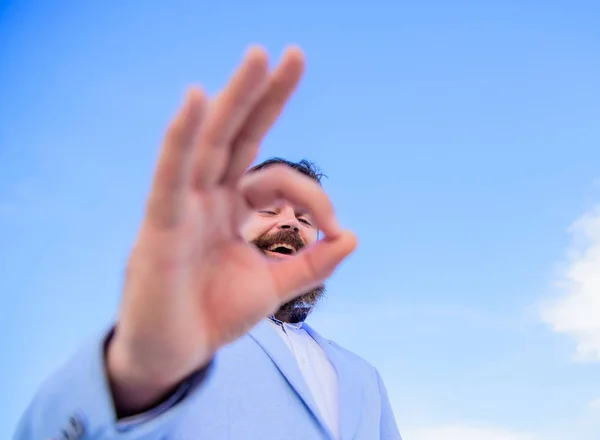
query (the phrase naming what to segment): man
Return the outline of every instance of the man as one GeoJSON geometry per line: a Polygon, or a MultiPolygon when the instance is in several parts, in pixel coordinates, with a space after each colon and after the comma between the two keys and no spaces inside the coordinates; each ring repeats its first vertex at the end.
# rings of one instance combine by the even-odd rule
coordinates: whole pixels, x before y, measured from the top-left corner
{"type": "Polygon", "coordinates": [[[41,387],[17,428],[15,439],[173,439],[292,439],[393,440],[400,439],[383,383],[375,368],[321,336],[302,322],[323,291],[323,282],[356,246],[356,237],[338,226],[331,203],[318,183],[320,177],[309,162],[268,161],[246,172],[256,156],[260,142],[282,110],[301,77],[304,63],[301,51],[291,47],[271,74],[264,50],[252,48],[226,88],[209,104],[201,91],[193,87],[167,132],[147,205],[147,211],[129,261],[119,317],[114,328],[85,347],[41,387]]]}

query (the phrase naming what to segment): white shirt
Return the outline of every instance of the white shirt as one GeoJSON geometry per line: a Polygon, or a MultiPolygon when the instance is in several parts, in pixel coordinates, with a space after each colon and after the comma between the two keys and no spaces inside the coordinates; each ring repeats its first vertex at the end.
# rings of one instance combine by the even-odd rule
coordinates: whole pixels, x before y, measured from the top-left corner
{"type": "Polygon", "coordinates": [[[336,439],[339,438],[339,413],[338,390],[338,380],[336,371],[323,350],[313,338],[302,327],[302,323],[296,324],[283,323],[283,326],[269,320],[295,356],[300,370],[322,417],[336,439]]]}

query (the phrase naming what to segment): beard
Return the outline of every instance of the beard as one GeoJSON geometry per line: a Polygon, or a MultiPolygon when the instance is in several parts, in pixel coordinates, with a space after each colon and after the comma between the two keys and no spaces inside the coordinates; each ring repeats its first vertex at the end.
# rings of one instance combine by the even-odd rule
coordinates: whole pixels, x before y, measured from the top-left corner
{"type": "MultiPolygon", "coordinates": [[[[283,322],[292,323],[303,322],[313,309],[316,304],[325,295],[325,285],[322,283],[292,300],[282,305],[275,314],[275,318],[283,322]]],[[[262,252],[266,254],[266,250],[271,246],[278,243],[284,243],[292,246],[299,252],[305,245],[302,239],[298,233],[292,230],[282,230],[269,234],[263,234],[250,243],[254,245],[262,252]]]]}

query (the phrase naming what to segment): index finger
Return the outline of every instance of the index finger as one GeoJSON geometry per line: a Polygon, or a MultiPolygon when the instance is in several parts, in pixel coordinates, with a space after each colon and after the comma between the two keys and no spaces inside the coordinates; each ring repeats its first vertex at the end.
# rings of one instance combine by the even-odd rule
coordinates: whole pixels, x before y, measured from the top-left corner
{"type": "Polygon", "coordinates": [[[341,235],[343,231],[336,218],[333,206],[329,198],[321,187],[312,179],[285,165],[272,165],[262,170],[249,173],[244,176],[240,182],[240,189],[250,209],[257,210],[283,200],[287,201],[296,207],[305,210],[310,214],[316,225],[327,237],[334,238],[341,235]]]}

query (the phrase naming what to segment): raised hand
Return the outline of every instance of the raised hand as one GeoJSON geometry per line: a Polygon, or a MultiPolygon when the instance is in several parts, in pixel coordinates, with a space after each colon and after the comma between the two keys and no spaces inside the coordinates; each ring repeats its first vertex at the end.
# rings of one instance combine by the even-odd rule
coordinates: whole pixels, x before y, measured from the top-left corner
{"type": "Polygon", "coordinates": [[[290,168],[274,166],[249,174],[244,174],[255,158],[261,141],[282,110],[303,74],[303,54],[296,48],[288,49],[279,65],[269,74],[267,55],[261,48],[252,48],[225,89],[210,103],[201,90],[192,88],[167,132],[147,205],[147,212],[130,258],[122,303],[115,334],[108,347],[107,366],[117,405],[127,411],[135,411],[155,402],[188,375],[208,364],[219,347],[239,337],[281,305],[322,282],[356,246],[354,235],[341,229],[337,222],[329,199],[317,183],[290,168]],[[308,211],[324,237],[314,245],[301,250],[293,258],[277,260],[269,259],[241,237],[240,228],[251,213],[281,199],[308,211]]]}

